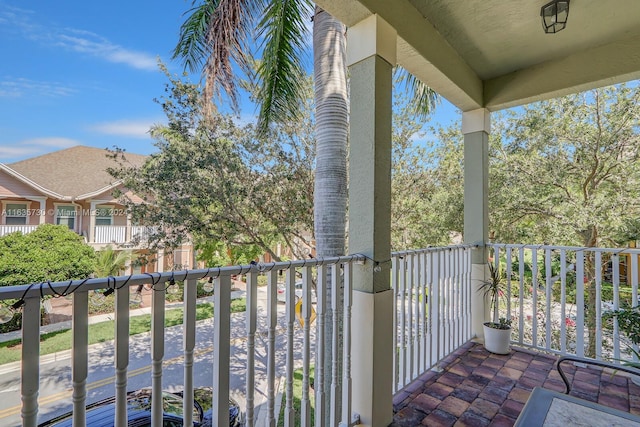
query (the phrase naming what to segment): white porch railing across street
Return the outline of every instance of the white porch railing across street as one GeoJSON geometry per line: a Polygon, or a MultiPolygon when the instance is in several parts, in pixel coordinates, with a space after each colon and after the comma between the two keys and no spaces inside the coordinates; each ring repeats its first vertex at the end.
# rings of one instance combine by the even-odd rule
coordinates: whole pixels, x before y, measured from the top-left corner
{"type": "Polygon", "coordinates": [[[16,232],[20,232],[23,234],[27,234],[35,230],[39,225],[0,225],[0,237],[8,234],[16,232]]]}
{"type": "Polygon", "coordinates": [[[453,246],[393,253],[392,258],[392,285],[396,299],[396,307],[394,319],[396,333],[394,339],[395,348],[394,393],[401,389],[429,369],[437,368],[437,363],[471,338],[471,256],[472,246],[453,246]]]}
{"type": "Polygon", "coordinates": [[[126,226],[102,225],[104,226],[96,226],[95,228],[94,243],[113,243],[120,244],[126,242],[126,226]]]}
{"type": "Polygon", "coordinates": [[[156,232],[157,228],[152,226],[131,226],[131,240],[139,242],[146,242],[152,234],[156,232]]]}
{"type": "Polygon", "coordinates": [[[518,245],[490,244],[492,259],[501,269],[506,285],[504,302],[500,305],[500,316],[512,318],[512,343],[562,355],[566,354],[611,361],[630,360],[635,357],[630,349],[639,350],[619,329],[616,317],[607,322],[603,317],[606,312],[619,309],[624,305],[637,307],[639,274],[638,265],[640,250],[629,248],[593,248],[540,245],[518,245]]]}

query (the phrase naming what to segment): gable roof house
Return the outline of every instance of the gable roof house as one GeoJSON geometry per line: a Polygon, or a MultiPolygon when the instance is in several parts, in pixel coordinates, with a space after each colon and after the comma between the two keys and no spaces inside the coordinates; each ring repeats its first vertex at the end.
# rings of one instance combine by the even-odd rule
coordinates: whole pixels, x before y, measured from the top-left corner
{"type": "MultiPolygon", "coordinates": [[[[65,225],[85,238],[86,242],[98,251],[108,245],[120,248],[142,250],[149,228],[133,224],[124,206],[113,196],[114,190],[123,190],[132,200],[142,202],[142,199],[129,192],[106,171],[115,165],[114,160],[108,157],[104,149],[84,146],[75,146],[10,164],[0,163],[0,236],[17,231],[27,233],[35,229],[38,225],[47,223],[65,225]]],[[[188,263],[188,249],[178,250],[173,261],[182,264],[188,263]]],[[[141,165],[147,157],[142,155],[127,153],[127,160],[134,165],[141,165]]]]}

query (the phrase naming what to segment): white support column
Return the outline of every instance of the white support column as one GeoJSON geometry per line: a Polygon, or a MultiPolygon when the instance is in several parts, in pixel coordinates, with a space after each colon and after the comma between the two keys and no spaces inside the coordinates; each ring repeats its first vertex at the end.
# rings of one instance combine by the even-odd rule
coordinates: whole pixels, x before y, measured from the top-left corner
{"type": "Polygon", "coordinates": [[[131,242],[132,238],[133,238],[132,233],[132,218],[131,214],[127,214],[126,219],[125,240],[125,242],[131,242]]]}
{"type": "Polygon", "coordinates": [[[96,216],[96,207],[98,203],[98,201],[91,201],[90,204],[90,214],[89,235],[89,243],[93,243],[95,242],[95,238],[96,216]]]}
{"type": "Polygon", "coordinates": [[[488,303],[479,292],[479,288],[488,275],[487,260],[487,253],[484,245],[488,237],[488,177],[489,173],[488,150],[488,141],[490,130],[490,113],[486,108],[463,112],[462,123],[462,129],[464,136],[464,235],[465,243],[472,244],[479,244],[480,248],[473,251],[472,256],[471,287],[472,291],[471,300],[471,318],[472,336],[483,338],[483,323],[488,320],[489,310],[488,303]]]}
{"type": "Polygon", "coordinates": [[[40,209],[39,224],[45,224],[46,222],[46,198],[44,198],[40,200],[40,209]]]}
{"type": "Polygon", "coordinates": [[[392,69],[396,62],[396,31],[376,14],[349,28],[348,61],[351,77],[350,116],[349,252],[363,254],[369,258],[365,264],[354,266],[353,276],[352,341],[352,368],[353,412],[360,415],[363,426],[387,426],[392,422],[393,346],[393,292],[390,287],[390,237],[392,69]]]}
{"type": "Polygon", "coordinates": [[[157,254],[156,259],[156,271],[159,272],[163,272],[164,270],[164,258],[165,258],[164,254],[164,250],[160,249],[157,254]]]}
{"type": "MultiPolygon", "coordinates": [[[[34,201],[39,203],[39,213],[38,224],[40,225],[46,223],[46,203],[47,197],[25,197],[27,200],[34,201]]],[[[27,215],[27,225],[32,225],[30,217],[32,215],[27,215]]]]}

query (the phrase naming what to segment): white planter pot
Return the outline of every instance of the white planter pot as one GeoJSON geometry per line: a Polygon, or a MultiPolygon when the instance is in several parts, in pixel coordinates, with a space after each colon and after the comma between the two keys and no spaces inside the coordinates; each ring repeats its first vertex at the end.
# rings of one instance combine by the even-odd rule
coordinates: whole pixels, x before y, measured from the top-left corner
{"type": "Polygon", "coordinates": [[[510,354],[510,343],[511,329],[498,329],[490,327],[485,323],[483,326],[484,332],[484,345],[487,351],[497,354],[510,354]]]}

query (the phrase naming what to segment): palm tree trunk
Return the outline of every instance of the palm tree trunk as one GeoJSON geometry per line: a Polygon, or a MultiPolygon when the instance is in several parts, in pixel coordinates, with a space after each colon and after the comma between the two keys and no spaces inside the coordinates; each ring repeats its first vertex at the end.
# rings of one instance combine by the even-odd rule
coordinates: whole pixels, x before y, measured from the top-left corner
{"type": "MultiPolygon", "coordinates": [[[[348,100],[346,73],[346,46],[345,27],[321,8],[316,7],[313,28],[316,136],[316,159],[314,201],[314,222],[317,257],[339,256],[344,254],[346,237],[347,171],[348,100]]],[[[328,277],[317,279],[325,280],[328,310],[325,323],[326,327],[325,340],[323,344],[324,364],[324,390],[329,392],[331,385],[333,314],[331,310],[331,283],[328,277]]],[[[329,404],[315,410],[324,412],[326,420],[329,420],[330,412],[329,404]]]]}
{"type": "Polygon", "coordinates": [[[343,255],[345,250],[345,240],[347,192],[347,145],[348,123],[347,88],[345,59],[346,55],[346,43],[344,26],[320,8],[316,8],[313,37],[316,120],[316,160],[314,202],[314,218],[317,256],[336,256],[343,255]]]}

